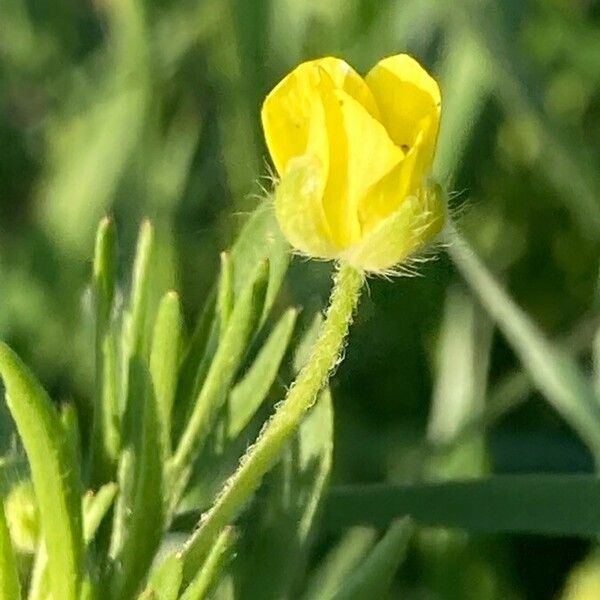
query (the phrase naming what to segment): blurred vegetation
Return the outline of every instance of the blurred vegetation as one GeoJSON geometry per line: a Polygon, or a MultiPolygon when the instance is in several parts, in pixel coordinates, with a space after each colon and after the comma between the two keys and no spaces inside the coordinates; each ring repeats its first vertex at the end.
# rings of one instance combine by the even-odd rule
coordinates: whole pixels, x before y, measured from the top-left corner
{"type": "MultiPolygon", "coordinates": [[[[416,0],[0,0],[0,337],[13,345],[57,399],[72,399],[84,406],[93,383],[89,295],[86,290],[97,222],[106,212],[114,215],[121,233],[122,264],[129,264],[139,223],[147,215],[156,225],[161,286],[181,288],[189,323],[216,277],[219,251],[228,245],[249,211],[258,204],[268,170],[258,117],[262,98],[283,74],[303,59],[329,54],[341,56],[363,73],[384,55],[408,50],[439,77],[444,97],[442,130],[435,174],[453,191],[452,206],[460,228],[523,309],[551,339],[556,339],[589,370],[599,312],[600,200],[600,4],[592,0],[458,0],[454,2],[416,0]]],[[[593,471],[590,453],[526,377],[514,352],[470,299],[446,255],[421,267],[421,278],[369,282],[345,357],[332,385],[335,409],[334,482],[343,483],[472,477],[487,473],[593,471]],[[452,438],[465,419],[494,400],[503,408],[461,446],[431,457],[431,448],[452,438]]],[[[522,536],[468,537],[430,529],[421,536],[398,583],[407,598],[548,598],[556,596],[569,580],[567,597],[577,599],[574,567],[587,556],[588,544],[577,540],[522,536]]],[[[279,302],[319,307],[327,293],[329,266],[295,261],[279,302]]],[[[370,544],[355,531],[355,544],[370,544]]],[[[587,559],[586,574],[598,562],[587,559]]]]}

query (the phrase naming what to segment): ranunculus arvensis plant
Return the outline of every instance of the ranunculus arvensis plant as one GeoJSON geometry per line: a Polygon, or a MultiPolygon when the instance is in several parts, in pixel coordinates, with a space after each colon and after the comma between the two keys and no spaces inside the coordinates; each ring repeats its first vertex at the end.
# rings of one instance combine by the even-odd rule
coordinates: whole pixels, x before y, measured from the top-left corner
{"type": "Polygon", "coordinates": [[[303,63],[283,79],[266,98],[262,110],[262,122],[269,151],[280,179],[275,194],[276,215],[283,233],[296,250],[311,257],[340,260],[366,272],[390,273],[410,257],[421,250],[439,234],[445,222],[445,207],[439,188],[429,180],[438,134],[441,109],[441,96],[437,82],[410,56],[402,54],[383,59],[363,79],[344,60],[329,57],[303,63]]]}

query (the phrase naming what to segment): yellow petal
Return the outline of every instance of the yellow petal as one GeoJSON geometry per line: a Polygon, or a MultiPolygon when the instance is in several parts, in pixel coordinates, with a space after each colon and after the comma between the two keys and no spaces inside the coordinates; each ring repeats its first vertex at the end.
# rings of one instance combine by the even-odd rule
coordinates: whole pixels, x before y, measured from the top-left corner
{"type": "Polygon", "coordinates": [[[341,90],[337,89],[323,96],[329,146],[329,174],[323,200],[323,207],[333,241],[340,248],[348,247],[358,241],[362,234],[358,211],[359,203],[371,186],[394,168],[404,157],[403,152],[392,142],[383,126],[353,97],[341,90]]]}
{"type": "Polygon", "coordinates": [[[324,216],[321,202],[326,180],[326,175],[323,165],[315,155],[306,154],[291,160],[275,191],[275,212],[280,227],[285,237],[294,248],[310,256],[328,259],[336,258],[338,252],[331,242],[327,224],[324,216]]]}
{"type": "Polygon", "coordinates": [[[393,141],[407,152],[413,146],[424,121],[430,122],[429,139],[423,142],[425,146],[430,146],[433,151],[437,137],[441,105],[441,97],[439,88],[436,82],[419,64],[416,60],[404,53],[381,60],[367,75],[366,81],[376,100],[381,116],[381,120],[393,141]]]}
{"type": "Polygon", "coordinates": [[[370,89],[361,76],[349,65],[343,60],[333,57],[325,57],[325,58],[313,61],[329,75],[333,83],[334,88],[345,92],[364,107],[374,118],[379,119],[379,111],[376,102],[370,89]]]}
{"type": "Polygon", "coordinates": [[[381,221],[397,210],[406,197],[417,194],[431,165],[431,153],[429,148],[424,147],[424,141],[430,138],[427,131],[431,124],[423,124],[414,144],[404,159],[387,174],[374,184],[361,198],[358,207],[358,213],[363,235],[368,233],[381,221]]]}
{"type": "Polygon", "coordinates": [[[361,77],[343,60],[331,57],[302,63],[288,75],[272,90],[263,103],[261,117],[267,145],[274,164],[279,174],[283,174],[286,164],[290,159],[305,153],[308,141],[311,117],[314,103],[319,100],[319,95],[324,87],[342,89],[359,102],[373,115],[378,116],[378,109],[370,90],[361,77]]]}
{"type": "Polygon", "coordinates": [[[344,259],[351,264],[367,272],[389,274],[393,273],[393,269],[412,255],[421,250],[439,234],[445,222],[445,206],[442,192],[439,186],[423,187],[418,196],[410,196],[404,199],[396,211],[382,221],[355,246],[348,250],[344,255],[344,259]]]}

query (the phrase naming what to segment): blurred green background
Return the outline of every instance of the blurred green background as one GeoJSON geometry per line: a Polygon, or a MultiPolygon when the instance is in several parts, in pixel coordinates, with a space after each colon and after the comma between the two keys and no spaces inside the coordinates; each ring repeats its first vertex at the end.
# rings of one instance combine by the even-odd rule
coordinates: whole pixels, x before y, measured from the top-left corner
{"type": "MultiPolygon", "coordinates": [[[[592,0],[455,0],[27,0],[0,0],[0,333],[35,370],[55,398],[85,399],[92,387],[91,331],[88,325],[89,298],[86,291],[97,221],[107,212],[116,215],[125,266],[141,219],[148,216],[157,224],[163,282],[181,289],[190,324],[218,271],[218,252],[229,245],[247,214],[259,203],[268,168],[259,120],[260,103],[271,87],[301,60],[331,54],[343,57],[362,73],[385,55],[409,51],[440,80],[444,99],[442,130],[434,174],[448,186],[459,227],[523,308],[550,337],[562,341],[587,367],[599,313],[598,264],[600,249],[600,4],[592,0]]],[[[532,388],[509,347],[465,293],[448,258],[443,255],[419,268],[420,276],[390,281],[370,280],[345,356],[333,382],[336,417],[335,481],[340,482],[398,481],[512,472],[577,472],[593,470],[587,450],[532,388]],[[486,425],[447,452],[439,450],[486,401],[498,408],[486,425]]],[[[513,536],[470,540],[458,535],[448,544],[435,531],[422,535],[401,580],[405,598],[557,598],[572,567],[585,557],[589,546],[576,540],[513,536]]],[[[295,261],[280,302],[316,307],[325,300],[329,284],[329,266],[295,261]]]]}

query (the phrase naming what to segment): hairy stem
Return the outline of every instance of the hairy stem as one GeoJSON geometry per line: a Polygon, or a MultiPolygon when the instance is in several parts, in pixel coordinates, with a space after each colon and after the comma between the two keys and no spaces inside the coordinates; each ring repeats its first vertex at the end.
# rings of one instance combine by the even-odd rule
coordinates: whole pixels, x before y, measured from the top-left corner
{"type": "Polygon", "coordinates": [[[184,578],[189,579],[197,569],[221,530],[231,522],[260,483],[263,477],[276,463],[284,445],[296,431],[306,413],[314,403],[319,392],[327,382],[329,375],[338,362],[359,296],[363,281],[363,273],[344,263],[336,273],[329,306],[318,338],[309,359],[298,375],[284,400],[264,427],[255,444],[250,447],[240,462],[238,469],[228,481],[212,506],[202,517],[198,528],[183,549],[185,560],[184,578]]]}

